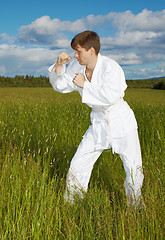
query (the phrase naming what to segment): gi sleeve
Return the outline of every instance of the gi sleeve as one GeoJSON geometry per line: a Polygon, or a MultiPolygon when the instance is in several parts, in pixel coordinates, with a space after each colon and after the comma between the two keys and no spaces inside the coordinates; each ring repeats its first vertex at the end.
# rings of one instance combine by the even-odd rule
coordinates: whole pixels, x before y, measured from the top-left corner
{"type": "Polygon", "coordinates": [[[65,64],[63,65],[61,74],[59,75],[58,76],[55,72],[55,64],[51,65],[48,70],[49,74],[49,80],[51,84],[55,91],[62,93],[68,93],[74,91],[78,91],[78,87],[72,82],[74,77],[74,73],[70,71],[70,67],[67,68],[65,64]]]}
{"type": "Polygon", "coordinates": [[[105,69],[100,75],[98,72],[98,76],[94,76],[95,78],[99,78],[97,80],[92,78],[92,82],[86,81],[84,84],[82,96],[82,102],[90,105],[105,106],[113,105],[116,101],[123,97],[124,97],[124,92],[127,87],[125,80],[124,73],[121,67],[117,64],[108,64],[105,69]],[[101,84],[97,84],[100,83],[101,82],[101,84]],[[101,81],[100,80],[101,77],[101,81]]]}

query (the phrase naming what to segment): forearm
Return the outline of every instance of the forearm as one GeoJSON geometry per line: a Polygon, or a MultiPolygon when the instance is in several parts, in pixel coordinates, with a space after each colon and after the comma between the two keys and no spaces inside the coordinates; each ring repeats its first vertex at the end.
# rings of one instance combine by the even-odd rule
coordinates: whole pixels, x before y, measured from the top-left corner
{"type": "Polygon", "coordinates": [[[59,75],[61,74],[63,65],[61,64],[56,63],[55,66],[55,72],[58,76],[59,75]]]}
{"type": "Polygon", "coordinates": [[[61,74],[59,75],[55,73],[55,64],[51,65],[48,70],[49,72],[49,80],[51,84],[55,91],[57,91],[61,93],[66,93],[74,91],[77,91],[77,87],[76,86],[72,81],[72,76],[65,72],[67,71],[66,68],[65,63],[62,67],[61,74]]]}

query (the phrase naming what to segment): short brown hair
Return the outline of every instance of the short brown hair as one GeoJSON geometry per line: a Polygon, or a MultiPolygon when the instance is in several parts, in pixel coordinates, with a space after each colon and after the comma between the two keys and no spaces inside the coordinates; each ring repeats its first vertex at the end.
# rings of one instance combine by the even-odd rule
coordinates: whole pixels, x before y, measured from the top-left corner
{"type": "Polygon", "coordinates": [[[90,31],[85,31],[83,32],[82,32],[78,34],[72,39],[71,43],[71,47],[75,50],[78,45],[79,45],[87,50],[89,50],[92,46],[95,50],[96,54],[98,54],[100,50],[100,39],[96,32],[90,31]]]}

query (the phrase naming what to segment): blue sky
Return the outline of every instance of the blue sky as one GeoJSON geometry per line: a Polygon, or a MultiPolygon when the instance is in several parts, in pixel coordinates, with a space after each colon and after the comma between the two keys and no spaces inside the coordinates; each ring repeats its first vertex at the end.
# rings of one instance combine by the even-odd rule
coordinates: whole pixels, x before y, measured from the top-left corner
{"type": "Polygon", "coordinates": [[[47,76],[47,69],[49,65],[55,62],[59,52],[66,51],[73,57],[73,52],[69,45],[71,39],[79,32],[86,30],[92,30],[97,32],[101,39],[101,53],[115,59],[123,68],[127,79],[138,79],[165,76],[165,5],[164,0],[146,0],[132,1],[128,0],[112,1],[108,0],[96,1],[85,0],[80,2],[74,1],[37,1],[32,0],[24,1],[17,0],[13,1],[10,0],[6,2],[1,0],[0,7],[1,11],[0,18],[0,76],[6,76],[25,75],[27,74],[36,76],[43,75],[47,76]]]}

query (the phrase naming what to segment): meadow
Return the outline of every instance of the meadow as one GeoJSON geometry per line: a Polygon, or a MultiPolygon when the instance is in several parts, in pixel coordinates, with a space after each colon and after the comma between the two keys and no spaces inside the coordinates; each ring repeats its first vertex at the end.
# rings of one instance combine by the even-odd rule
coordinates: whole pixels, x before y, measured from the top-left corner
{"type": "Polygon", "coordinates": [[[161,90],[133,89],[127,89],[125,99],[134,111],[137,121],[142,153],[144,174],[145,177],[142,190],[143,199],[146,207],[139,212],[131,208],[126,204],[125,190],[123,185],[125,176],[121,160],[117,154],[112,154],[111,150],[105,150],[94,166],[88,192],[83,200],[77,200],[73,206],[64,202],[63,197],[65,186],[65,181],[70,161],[90,123],[90,109],[82,103],[78,93],[64,94],[57,93],[51,88],[0,88],[0,239],[7,240],[23,240],[27,239],[44,240],[56,240],[60,239],[77,240],[112,240],[116,239],[123,240],[163,240],[165,235],[165,195],[164,191],[165,155],[165,91],[161,90]]]}

